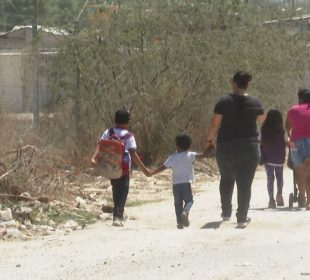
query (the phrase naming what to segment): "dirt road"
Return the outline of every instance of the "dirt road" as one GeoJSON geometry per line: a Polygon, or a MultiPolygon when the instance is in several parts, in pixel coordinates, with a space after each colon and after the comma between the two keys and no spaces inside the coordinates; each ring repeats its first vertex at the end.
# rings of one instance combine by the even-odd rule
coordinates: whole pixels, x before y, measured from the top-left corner
{"type": "MultiPolygon", "coordinates": [[[[1,279],[13,280],[22,279],[120,279],[237,279],[310,279],[310,212],[293,208],[292,210],[287,207],[289,193],[293,190],[291,171],[285,170],[285,179],[284,195],[286,207],[273,210],[266,209],[268,202],[265,177],[262,172],[257,172],[253,188],[250,216],[253,222],[245,229],[237,229],[235,217],[229,222],[221,223],[218,187],[218,182],[206,183],[194,197],[195,202],[191,214],[191,226],[183,230],[176,230],[172,196],[165,201],[127,209],[129,216],[136,220],[129,220],[125,228],[113,228],[110,221],[97,223],[84,230],[74,232],[68,235],[54,235],[30,241],[0,242],[0,271],[1,279]]],[[[236,207],[236,197],[234,197],[234,207],[236,207]]]]}

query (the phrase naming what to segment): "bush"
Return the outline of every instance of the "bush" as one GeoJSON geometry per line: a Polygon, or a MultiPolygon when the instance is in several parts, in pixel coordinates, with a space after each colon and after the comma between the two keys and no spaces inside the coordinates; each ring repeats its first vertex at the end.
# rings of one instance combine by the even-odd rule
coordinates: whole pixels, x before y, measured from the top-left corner
{"type": "Polygon", "coordinates": [[[230,91],[230,78],[236,70],[243,69],[252,72],[254,79],[248,92],[261,98],[267,110],[271,107],[280,109],[285,113],[290,103],[295,102],[298,85],[308,67],[308,50],[304,41],[297,36],[288,35],[280,29],[281,25],[262,25],[262,20],[267,19],[270,11],[277,11],[277,5],[270,8],[247,4],[243,1],[192,1],[188,4],[182,1],[148,1],[131,0],[120,6],[101,7],[101,11],[92,22],[65,40],[55,61],[54,68],[56,78],[55,89],[55,109],[57,116],[53,133],[70,150],[74,140],[80,159],[89,158],[102,131],[113,124],[114,111],[118,108],[124,106],[131,110],[133,118],[132,129],[136,136],[139,148],[147,160],[153,162],[161,159],[174,149],[174,136],[180,132],[186,132],[192,135],[195,149],[199,149],[202,139],[204,139],[215,102],[222,95],[230,91]]]}

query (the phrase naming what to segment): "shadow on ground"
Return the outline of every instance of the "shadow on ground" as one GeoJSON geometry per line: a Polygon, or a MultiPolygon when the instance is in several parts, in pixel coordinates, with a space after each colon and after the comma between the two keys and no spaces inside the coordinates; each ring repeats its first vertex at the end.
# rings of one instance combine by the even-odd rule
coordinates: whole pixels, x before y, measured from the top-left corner
{"type": "Polygon", "coordinates": [[[281,211],[296,212],[303,211],[303,209],[296,207],[298,208],[282,207],[272,209],[267,207],[263,207],[261,208],[250,208],[250,210],[257,211],[281,211]]]}
{"type": "Polygon", "coordinates": [[[220,227],[222,223],[222,221],[216,221],[208,223],[201,227],[201,229],[216,229],[220,228],[220,227]]]}

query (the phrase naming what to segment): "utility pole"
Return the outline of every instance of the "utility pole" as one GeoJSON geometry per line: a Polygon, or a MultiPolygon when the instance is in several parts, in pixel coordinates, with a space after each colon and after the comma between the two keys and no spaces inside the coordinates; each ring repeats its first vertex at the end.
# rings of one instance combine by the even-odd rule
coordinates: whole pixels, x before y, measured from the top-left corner
{"type": "MultiPolygon", "coordinates": [[[[77,63],[76,72],[76,92],[74,98],[74,109],[75,129],[76,137],[77,141],[80,141],[81,131],[81,91],[80,87],[81,73],[80,69],[77,63]]],[[[79,21],[81,16],[86,8],[88,4],[89,0],[85,0],[84,4],[74,22],[74,28],[73,35],[75,36],[79,31],[79,21]]]]}
{"type": "Polygon", "coordinates": [[[5,9],[5,2],[4,1],[6,0],[2,0],[2,13],[3,23],[2,21],[3,25],[3,32],[6,32],[6,24],[5,9]]]}
{"type": "Polygon", "coordinates": [[[33,33],[32,43],[33,57],[33,96],[32,100],[33,120],[33,129],[38,130],[40,126],[39,107],[40,104],[39,99],[39,75],[38,66],[39,62],[38,43],[38,8],[39,0],[34,0],[34,17],[32,29],[33,33]]]}
{"type": "Polygon", "coordinates": [[[291,0],[291,11],[292,17],[295,16],[296,12],[295,7],[295,0],[291,0]]]}

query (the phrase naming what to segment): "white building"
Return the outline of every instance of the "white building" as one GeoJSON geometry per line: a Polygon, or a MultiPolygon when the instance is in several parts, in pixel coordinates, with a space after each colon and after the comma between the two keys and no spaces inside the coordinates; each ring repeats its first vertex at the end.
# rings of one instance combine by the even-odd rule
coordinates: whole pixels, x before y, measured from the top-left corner
{"type": "Polygon", "coordinates": [[[50,28],[38,27],[38,44],[37,42],[39,69],[37,77],[34,70],[33,32],[31,26],[17,26],[10,31],[0,34],[0,102],[1,110],[5,112],[27,112],[32,110],[32,100],[33,92],[38,88],[40,104],[41,109],[49,103],[52,95],[51,89],[52,79],[48,73],[48,67],[44,67],[57,52],[57,45],[60,38],[68,34],[63,31],[50,28]]]}

